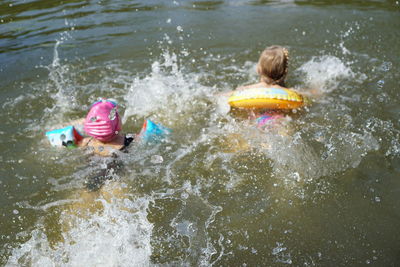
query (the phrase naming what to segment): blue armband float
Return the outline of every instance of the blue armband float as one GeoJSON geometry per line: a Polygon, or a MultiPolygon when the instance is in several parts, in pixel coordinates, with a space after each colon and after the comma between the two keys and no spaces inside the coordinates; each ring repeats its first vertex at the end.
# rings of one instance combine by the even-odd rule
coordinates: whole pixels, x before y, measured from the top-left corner
{"type": "Polygon", "coordinates": [[[171,134],[172,130],[160,124],[157,124],[148,119],[146,119],[140,132],[138,136],[141,142],[148,144],[151,143],[158,143],[165,139],[165,138],[171,134]]]}
{"type": "Polygon", "coordinates": [[[74,126],[67,126],[67,127],[46,132],[46,135],[52,146],[56,146],[59,147],[64,146],[70,148],[74,148],[78,142],[80,142],[83,138],[83,136],[76,130],[74,126]]]}

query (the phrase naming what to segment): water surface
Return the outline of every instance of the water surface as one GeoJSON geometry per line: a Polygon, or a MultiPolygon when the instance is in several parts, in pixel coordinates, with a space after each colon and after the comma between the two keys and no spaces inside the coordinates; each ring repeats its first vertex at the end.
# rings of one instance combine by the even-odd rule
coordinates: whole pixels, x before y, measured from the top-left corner
{"type": "Polygon", "coordinates": [[[0,202],[0,264],[7,266],[178,266],[366,266],[395,266],[399,264],[400,230],[399,196],[400,180],[399,59],[400,21],[398,1],[64,1],[21,1],[3,1],[0,5],[0,105],[1,109],[0,202]],[[85,192],[84,181],[89,175],[106,164],[108,159],[92,157],[83,151],[54,149],[47,144],[43,133],[61,123],[84,117],[91,103],[100,97],[110,97],[119,101],[125,132],[138,132],[145,118],[149,118],[173,129],[173,135],[165,142],[153,145],[132,144],[128,153],[119,155],[124,164],[123,170],[116,173],[114,180],[95,193],[85,192]],[[262,48],[275,44],[283,45],[290,50],[288,85],[302,91],[318,88],[324,93],[310,107],[286,117],[290,132],[283,135],[277,131],[261,132],[239,114],[234,114],[217,94],[257,80],[255,65],[262,48]]]}

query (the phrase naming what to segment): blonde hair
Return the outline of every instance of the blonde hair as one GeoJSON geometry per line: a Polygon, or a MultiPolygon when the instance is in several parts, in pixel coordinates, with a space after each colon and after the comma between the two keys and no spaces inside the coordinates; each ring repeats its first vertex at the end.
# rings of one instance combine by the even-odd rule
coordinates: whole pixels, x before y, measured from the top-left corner
{"type": "Polygon", "coordinates": [[[258,63],[257,67],[257,71],[260,76],[261,81],[270,84],[274,84],[282,86],[285,86],[284,83],[285,78],[288,71],[288,63],[289,59],[288,50],[280,46],[274,45],[276,46],[271,46],[266,48],[261,54],[258,63]]]}

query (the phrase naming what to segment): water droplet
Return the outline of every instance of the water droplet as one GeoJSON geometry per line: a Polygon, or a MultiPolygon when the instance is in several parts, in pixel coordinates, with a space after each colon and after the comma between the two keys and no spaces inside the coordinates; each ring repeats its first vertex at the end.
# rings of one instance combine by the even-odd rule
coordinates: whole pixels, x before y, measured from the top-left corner
{"type": "Polygon", "coordinates": [[[19,211],[15,209],[13,210],[13,214],[15,214],[15,215],[19,214],[19,211]]]}
{"type": "Polygon", "coordinates": [[[292,175],[292,176],[296,182],[300,182],[301,180],[300,174],[298,172],[294,172],[292,175]]]}
{"type": "Polygon", "coordinates": [[[97,117],[95,116],[93,117],[92,118],[91,116],[90,121],[93,122],[97,121],[97,117]]]}
{"type": "Polygon", "coordinates": [[[378,203],[381,202],[381,198],[378,196],[376,196],[374,200],[376,200],[374,201],[378,203]]]}
{"type": "Polygon", "coordinates": [[[116,112],[116,107],[112,109],[111,110],[108,117],[109,117],[110,120],[115,120],[116,118],[117,110],[116,112]]]}
{"type": "Polygon", "coordinates": [[[151,158],[151,163],[156,164],[161,164],[163,161],[163,157],[159,155],[153,155],[151,158]]]}
{"type": "Polygon", "coordinates": [[[379,80],[377,83],[377,87],[380,89],[382,89],[383,85],[384,87],[385,81],[383,80],[379,80]]]}

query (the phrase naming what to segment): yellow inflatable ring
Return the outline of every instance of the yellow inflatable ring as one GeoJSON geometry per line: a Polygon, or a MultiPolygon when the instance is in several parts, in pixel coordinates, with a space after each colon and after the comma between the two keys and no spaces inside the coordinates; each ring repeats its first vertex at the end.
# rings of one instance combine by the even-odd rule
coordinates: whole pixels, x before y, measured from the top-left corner
{"type": "Polygon", "coordinates": [[[260,108],[267,109],[295,109],[301,107],[305,104],[305,100],[302,95],[299,94],[292,90],[280,88],[252,88],[248,89],[235,91],[228,100],[229,105],[233,107],[241,108],[256,109],[260,108]]]}

